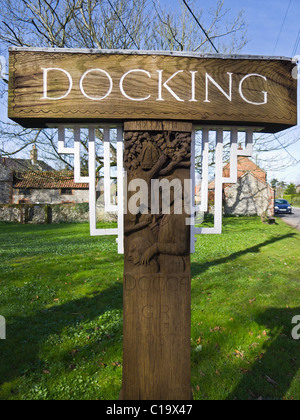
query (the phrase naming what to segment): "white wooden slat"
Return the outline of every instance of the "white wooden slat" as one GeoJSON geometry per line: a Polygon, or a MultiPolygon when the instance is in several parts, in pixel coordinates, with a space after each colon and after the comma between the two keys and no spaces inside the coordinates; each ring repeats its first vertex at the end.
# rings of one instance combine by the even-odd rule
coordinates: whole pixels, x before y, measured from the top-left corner
{"type": "MultiPolygon", "coordinates": [[[[189,193],[190,209],[189,211],[190,215],[190,221],[189,219],[190,227],[190,251],[191,253],[195,253],[195,245],[196,241],[195,232],[195,221],[194,212],[198,210],[195,209],[195,185],[196,187],[195,177],[196,173],[195,168],[195,163],[196,155],[195,151],[196,141],[196,134],[195,129],[193,129],[191,141],[191,157],[190,180],[190,189],[189,193]]],[[[185,183],[185,188],[187,184],[188,183],[185,183]]]]}
{"type": "Polygon", "coordinates": [[[222,234],[222,210],[223,212],[222,203],[222,197],[223,181],[222,183],[223,175],[223,129],[218,127],[216,131],[215,166],[215,192],[214,215],[214,228],[196,228],[195,231],[196,234],[222,234]]]}
{"type": "Polygon", "coordinates": [[[110,127],[105,125],[104,130],[104,191],[105,211],[108,212],[115,212],[119,211],[117,205],[113,205],[111,202],[111,169],[110,162],[111,158],[110,153],[110,146],[111,138],[110,127]]]}
{"type": "Polygon", "coordinates": [[[96,169],[95,158],[96,154],[95,145],[95,131],[94,127],[90,127],[89,130],[89,177],[90,183],[89,188],[90,224],[90,232],[91,236],[97,236],[118,235],[118,229],[97,229],[96,225],[97,221],[96,214],[96,169]]]}
{"type": "MultiPolygon", "coordinates": [[[[118,235],[118,253],[124,253],[124,197],[126,193],[124,186],[123,155],[123,133],[121,125],[117,127],[117,181],[118,205],[111,205],[111,182],[110,149],[111,134],[109,125],[104,126],[104,180],[105,210],[111,212],[118,212],[118,229],[97,229],[96,208],[96,165],[95,126],[89,126],[89,177],[82,177],[80,159],[81,147],[80,126],[74,124],[74,148],[65,147],[65,126],[58,126],[58,149],[59,153],[74,155],[74,174],[75,182],[89,182],[90,220],[90,231],[92,236],[118,235]]],[[[195,237],[199,234],[220,234],[222,230],[222,199],[223,183],[237,183],[237,156],[251,156],[253,151],[253,128],[246,129],[246,146],[244,150],[238,149],[238,128],[231,128],[230,157],[230,177],[223,177],[223,152],[224,130],[221,126],[213,128],[216,133],[215,168],[215,215],[213,228],[197,228],[191,222],[191,252],[195,252],[195,237]]],[[[202,127],[202,158],[201,202],[200,206],[195,206],[195,140],[196,134],[194,129],[192,134],[191,163],[191,179],[189,185],[191,196],[190,204],[192,216],[195,211],[207,211],[208,207],[209,159],[209,127],[202,127]]]]}
{"type": "Polygon", "coordinates": [[[95,186],[96,188],[95,157],[95,134],[93,129],[89,127],[89,206],[90,228],[90,232],[91,236],[96,236],[96,198],[96,191],[95,186]]]}
{"type": "Polygon", "coordinates": [[[236,183],[238,174],[237,169],[238,144],[238,132],[237,128],[233,128],[231,131],[230,136],[230,173],[229,177],[223,177],[222,180],[223,183],[236,183]]]}
{"type": "Polygon", "coordinates": [[[238,156],[244,156],[249,157],[253,155],[253,128],[248,128],[246,131],[246,145],[245,150],[238,150],[238,156]]]}
{"type": "Polygon", "coordinates": [[[216,135],[216,150],[215,154],[216,158],[215,167],[215,195],[214,218],[214,227],[218,234],[222,234],[222,209],[223,199],[222,201],[223,195],[223,181],[222,183],[223,175],[223,129],[218,129],[216,135]]]}
{"type": "Polygon", "coordinates": [[[123,255],[124,251],[124,176],[123,169],[124,165],[123,160],[123,131],[121,126],[117,128],[117,183],[118,205],[118,253],[123,255]]]}
{"type": "Polygon", "coordinates": [[[203,212],[207,212],[208,208],[208,195],[209,173],[209,132],[208,128],[204,128],[202,131],[202,169],[201,192],[201,200],[200,211],[203,212]]]}
{"type": "MultiPolygon", "coordinates": [[[[223,173],[223,129],[219,127],[216,130],[216,135],[215,158],[215,194],[214,217],[214,228],[194,228],[195,235],[204,234],[220,234],[222,231],[222,195],[223,181],[222,183],[223,173]]],[[[208,145],[209,132],[205,134],[205,139],[208,145]]],[[[208,158],[205,162],[208,169],[208,158]]],[[[207,197],[208,195],[208,189],[207,191],[207,197]]],[[[207,170],[205,167],[205,171],[207,170]]]]}
{"type": "Polygon", "coordinates": [[[65,147],[65,127],[61,125],[58,128],[58,153],[61,154],[74,154],[74,148],[69,148],[65,147]]]}
{"type": "MultiPolygon", "coordinates": [[[[213,128],[217,131],[216,146],[216,160],[215,164],[216,168],[215,177],[215,213],[214,228],[194,228],[193,231],[195,235],[204,234],[220,234],[222,231],[222,205],[223,183],[236,183],[238,178],[237,164],[238,156],[252,156],[253,152],[253,133],[255,129],[251,127],[241,130],[246,132],[246,146],[244,150],[238,149],[238,133],[239,129],[236,127],[226,127],[226,130],[230,129],[231,134],[230,157],[230,177],[223,177],[223,143],[224,139],[223,132],[224,129],[220,127],[213,128]]],[[[205,127],[203,129],[203,133],[209,128],[205,127]]],[[[208,159],[205,164],[208,168],[208,159]]],[[[204,163],[201,163],[204,167],[204,163]]]]}
{"type": "Polygon", "coordinates": [[[81,130],[79,126],[75,126],[74,129],[74,179],[75,183],[89,183],[89,177],[82,177],[81,174],[81,130]]]}

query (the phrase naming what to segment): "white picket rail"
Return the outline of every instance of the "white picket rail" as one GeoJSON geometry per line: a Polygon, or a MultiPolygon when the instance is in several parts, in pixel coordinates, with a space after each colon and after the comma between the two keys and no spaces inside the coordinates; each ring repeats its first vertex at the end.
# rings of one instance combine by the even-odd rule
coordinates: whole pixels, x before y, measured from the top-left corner
{"type": "Polygon", "coordinates": [[[63,154],[74,155],[74,183],[89,183],[89,197],[90,231],[91,236],[109,236],[107,235],[117,236],[118,251],[121,255],[124,251],[123,228],[124,224],[123,220],[124,214],[124,203],[121,197],[124,197],[123,162],[123,135],[122,126],[112,127],[108,125],[102,126],[96,126],[92,125],[88,127],[89,135],[88,149],[89,153],[89,177],[81,177],[80,149],[81,141],[81,128],[87,128],[76,125],[70,125],[66,126],[60,125],[58,128],[58,153],[63,154]],[[118,213],[118,228],[97,229],[96,204],[96,142],[95,129],[103,129],[104,139],[104,189],[105,211],[118,213]],[[111,129],[117,128],[117,179],[118,205],[111,204],[111,172],[110,157],[111,129]],[[70,148],[65,146],[65,133],[68,128],[74,128],[74,147],[70,148]]]}
{"type": "Polygon", "coordinates": [[[192,184],[194,187],[193,191],[195,191],[195,147],[196,131],[202,131],[202,159],[201,198],[201,204],[195,207],[195,200],[192,200],[192,205],[191,210],[194,212],[208,212],[208,188],[209,162],[208,158],[209,152],[209,134],[214,131],[216,138],[215,149],[215,176],[214,181],[215,185],[214,192],[215,199],[214,206],[214,227],[210,228],[198,227],[191,225],[191,253],[195,253],[195,244],[197,240],[197,235],[204,234],[222,234],[223,202],[223,184],[237,183],[238,179],[238,156],[252,156],[253,150],[253,135],[255,128],[251,127],[247,128],[229,127],[213,127],[205,126],[203,127],[194,127],[194,131],[192,137],[192,157],[191,174],[192,184]],[[230,131],[230,177],[223,177],[223,167],[225,162],[223,157],[224,149],[224,132],[230,131]],[[238,143],[238,132],[245,132],[246,140],[244,149],[239,148],[238,143]]]}
{"type": "MultiPolygon", "coordinates": [[[[88,126],[89,136],[89,177],[81,177],[81,166],[80,162],[81,152],[81,129],[86,127],[76,124],[66,126],[58,124],[58,154],[74,154],[74,183],[89,183],[90,232],[91,236],[117,235],[118,250],[120,254],[124,253],[124,208],[125,178],[123,158],[123,131],[122,126],[111,126],[107,124],[98,126],[92,125],[88,126]],[[106,212],[116,212],[118,216],[118,227],[114,229],[97,229],[96,206],[96,129],[103,129],[104,165],[104,200],[106,212]],[[112,129],[117,129],[117,192],[118,204],[111,204],[111,153],[112,129]],[[65,133],[68,128],[74,128],[74,147],[65,147],[65,133]]],[[[191,154],[190,191],[191,198],[191,213],[208,212],[209,174],[209,141],[211,132],[215,132],[215,179],[214,227],[210,228],[198,227],[194,226],[194,217],[191,218],[191,253],[195,253],[195,246],[197,235],[202,234],[222,234],[222,213],[223,183],[236,183],[238,179],[238,170],[237,165],[239,156],[251,156],[253,151],[253,133],[256,128],[218,127],[203,126],[201,127],[194,127],[192,135],[191,154]],[[196,168],[196,135],[198,131],[202,131],[201,156],[202,173],[201,182],[201,201],[199,205],[195,206],[196,168]],[[224,149],[224,132],[230,131],[230,177],[223,177],[223,171],[224,161],[223,157],[224,149]],[[245,132],[246,140],[244,149],[238,148],[238,135],[239,131],[245,132]]]]}

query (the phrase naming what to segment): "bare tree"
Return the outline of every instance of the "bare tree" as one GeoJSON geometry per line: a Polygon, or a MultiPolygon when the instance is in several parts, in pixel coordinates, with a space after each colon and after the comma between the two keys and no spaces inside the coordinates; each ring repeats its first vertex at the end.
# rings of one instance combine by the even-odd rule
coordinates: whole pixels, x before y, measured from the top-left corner
{"type": "Polygon", "coordinates": [[[246,35],[247,28],[244,19],[242,10],[233,20],[228,19],[230,10],[225,8],[225,0],[218,0],[213,7],[207,10],[206,16],[204,10],[197,7],[196,2],[193,6],[195,18],[191,14],[182,2],[179,2],[180,12],[173,10],[169,11],[162,9],[157,1],[153,1],[154,8],[158,17],[156,28],[156,32],[154,35],[155,43],[158,49],[176,51],[211,52],[215,52],[208,38],[200,29],[196,20],[197,19],[199,23],[205,21],[205,31],[212,42],[217,48],[219,52],[226,53],[237,53],[247,44],[246,35]]]}
{"type": "MultiPolygon", "coordinates": [[[[162,9],[158,0],[0,0],[0,54],[7,56],[8,46],[35,47],[83,48],[110,49],[133,49],[180,50],[203,52],[211,52],[211,46],[191,15],[182,4],[178,11],[162,9]]],[[[24,129],[12,122],[2,121],[0,125],[0,152],[2,156],[15,156],[23,152],[33,144],[37,145],[44,159],[72,167],[72,161],[66,156],[62,157],[56,152],[56,130],[42,130],[24,129]]],[[[245,44],[246,27],[242,12],[231,21],[229,17],[229,12],[225,7],[225,0],[215,0],[215,7],[208,10],[201,10],[195,1],[193,5],[197,18],[205,24],[208,34],[221,52],[238,52],[245,44]]],[[[0,94],[6,107],[7,84],[0,83],[0,94]]],[[[97,158],[99,169],[104,165],[100,146],[97,158]]],[[[82,147],[87,149],[87,140],[82,140],[82,147]]],[[[101,140],[102,133],[97,133],[101,140]]],[[[115,152],[112,147],[112,157],[115,152]]]]}
{"type": "Polygon", "coordinates": [[[269,170],[275,172],[280,171],[284,168],[290,167],[298,164],[300,162],[289,152],[289,148],[299,142],[299,137],[298,126],[277,134],[270,134],[256,135],[254,139],[254,147],[257,164],[267,171],[269,170]]]}

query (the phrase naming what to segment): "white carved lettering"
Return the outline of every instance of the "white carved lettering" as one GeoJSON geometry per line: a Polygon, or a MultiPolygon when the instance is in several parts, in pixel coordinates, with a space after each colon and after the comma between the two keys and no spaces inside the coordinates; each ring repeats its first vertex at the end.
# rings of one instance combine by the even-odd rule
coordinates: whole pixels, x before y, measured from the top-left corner
{"type": "Polygon", "coordinates": [[[132,101],[145,101],[149,99],[150,99],[151,95],[146,96],[148,97],[140,98],[133,98],[128,95],[124,90],[124,86],[123,86],[125,78],[130,74],[136,72],[144,73],[145,74],[150,78],[151,78],[151,74],[148,71],[140,69],[134,69],[129,71],[123,75],[120,81],[120,90],[123,96],[132,101]]]}
{"type": "Polygon", "coordinates": [[[91,69],[85,72],[82,76],[80,80],[79,86],[80,86],[81,93],[87,98],[94,101],[99,101],[103,100],[108,97],[111,93],[113,88],[113,81],[110,75],[105,70],[96,68],[95,69],[91,69]],[[110,86],[106,94],[107,95],[105,95],[101,97],[95,97],[87,95],[83,87],[83,82],[86,76],[90,73],[92,73],[93,72],[97,72],[102,73],[108,78],[110,86]]]}
{"type": "Polygon", "coordinates": [[[60,100],[66,98],[70,93],[72,89],[73,83],[71,75],[66,70],[59,68],[42,68],[43,72],[43,97],[40,99],[49,100],[60,100]],[[64,73],[68,78],[69,82],[69,87],[66,94],[63,95],[59,97],[49,97],[48,94],[48,72],[50,71],[56,71],[64,73]]]}
{"type": "Polygon", "coordinates": [[[263,105],[267,103],[268,101],[268,94],[266,91],[262,91],[262,92],[264,96],[264,101],[262,102],[254,102],[250,101],[244,96],[243,91],[243,84],[245,81],[246,80],[251,77],[259,77],[267,81],[267,79],[266,77],[259,74],[248,74],[240,81],[239,90],[240,95],[243,100],[248,103],[254,105],[263,105]]]}
{"type": "Polygon", "coordinates": [[[227,94],[219,84],[207,73],[206,74],[206,98],[204,102],[208,103],[212,102],[208,99],[208,89],[209,81],[215,85],[229,101],[232,101],[232,77],[233,73],[231,73],[227,72],[227,73],[229,76],[229,94],[227,94]]]}
{"type": "Polygon", "coordinates": [[[159,74],[158,91],[158,97],[157,101],[164,101],[164,99],[162,97],[162,87],[166,88],[176,100],[180,102],[184,102],[184,100],[178,97],[174,92],[168,85],[169,82],[180,73],[182,73],[185,71],[181,70],[180,70],[175,73],[174,73],[164,84],[162,80],[163,70],[157,70],[158,74],[159,74]]]}
{"type": "Polygon", "coordinates": [[[190,71],[190,72],[192,76],[192,97],[190,101],[191,102],[197,102],[197,100],[195,98],[195,77],[198,72],[199,71],[190,71]]]}
{"type": "MultiPolygon", "coordinates": [[[[107,71],[99,68],[95,68],[86,71],[81,77],[79,83],[80,92],[88,99],[94,101],[102,101],[110,96],[112,92],[114,84],[112,77],[107,71]],[[104,96],[93,96],[87,93],[83,85],[86,78],[91,73],[96,73],[104,75],[108,79],[109,85],[107,92],[104,96]]],[[[56,101],[64,99],[71,93],[73,86],[73,80],[71,74],[62,68],[52,68],[42,68],[43,72],[43,97],[40,99],[56,101]],[[66,93],[60,96],[49,96],[50,88],[49,72],[56,72],[62,72],[68,79],[68,87],[66,93]]],[[[164,83],[163,80],[163,74],[164,70],[157,70],[158,76],[158,97],[155,101],[165,101],[163,94],[163,89],[166,89],[177,102],[185,102],[185,100],[179,97],[168,84],[179,74],[183,73],[191,75],[191,98],[188,102],[198,102],[196,86],[196,75],[200,72],[196,71],[185,72],[184,70],[180,70],[171,75],[164,83]]],[[[205,96],[204,103],[211,103],[210,96],[209,86],[213,84],[230,103],[233,99],[233,73],[227,72],[229,79],[228,92],[209,74],[205,72],[205,96]]],[[[153,76],[149,71],[142,69],[131,69],[122,75],[119,81],[119,89],[123,97],[131,101],[135,101],[140,102],[149,100],[152,95],[150,94],[144,97],[133,97],[130,92],[126,91],[124,85],[128,76],[135,73],[144,75],[151,80],[153,76]]],[[[260,74],[252,73],[254,74],[248,74],[241,79],[239,83],[239,94],[242,100],[249,104],[257,106],[267,104],[268,100],[268,92],[264,90],[260,91],[263,95],[263,101],[259,102],[255,102],[246,97],[244,93],[244,85],[245,81],[251,78],[260,78],[267,82],[267,78],[260,74]]],[[[129,87],[132,84],[128,82],[129,87]]],[[[95,83],[94,78],[92,83],[95,83]]]]}

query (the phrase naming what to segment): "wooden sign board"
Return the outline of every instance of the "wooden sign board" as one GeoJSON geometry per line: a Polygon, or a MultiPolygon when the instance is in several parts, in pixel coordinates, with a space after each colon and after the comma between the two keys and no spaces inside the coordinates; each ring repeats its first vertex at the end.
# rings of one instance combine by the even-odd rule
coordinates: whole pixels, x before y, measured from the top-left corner
{"type": "Polygon", "coordinates": [[[290,59],[191,54],[187,53],[126,51],[113,51],[10,48],[9,86],[9,118],[26,127],[44,127],[51,123],[85,123],[136,120],[157,120],[188,121],[198,124],[236,125],[261,127],[261,131],[276,132],[297,124],[297,82],[292,76],[293,64],[290,59]]]}

